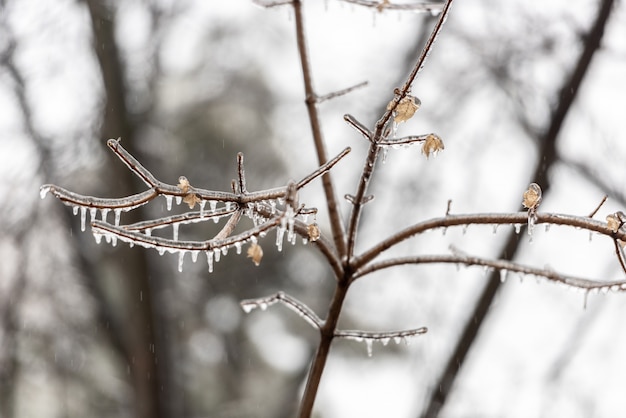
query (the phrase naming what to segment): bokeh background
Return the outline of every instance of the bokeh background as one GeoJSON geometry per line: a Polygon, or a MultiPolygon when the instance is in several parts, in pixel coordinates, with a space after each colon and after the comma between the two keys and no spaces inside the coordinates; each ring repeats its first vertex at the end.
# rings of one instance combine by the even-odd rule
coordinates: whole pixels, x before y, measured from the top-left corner
{"type": "MultiPolygon", "coordinates": [[[[243,255],[228,254],[208,274],[206,263],[188,261],[180,274],[175,257],[136,247],[97,245],[70,209],[51,197],[39,200],[39,186],[49,182],[89,196],[120,197],[142,191],[144,186],[105,148],[107,138],[118,138],[159,179],[174,185],[181,174],[198,187],[227,191],[236,175],[236,152],[245,153],[249,190],[285,185],[317,167],[305,106],[291,7],[264,9],[247,0],[152,0],[2,0],[0,4],[0,417],[293,417],[318,337],[308,325],[281,306],[245,315],[237,302],[282,290],[301,300],[323,317],[333,288],[332,274],[314,248],[299,244],[276,251],[269,236],[259,268],[243,255]]],[[[436,132],[444,139],[446,151],[427,161],[417,148],[391,150],[377,170],[371,191],[377,198],[365,208],[357,252],[409,224],[444,214],[450,199],[452,213],[519,211],[526,185],[537,180],[545,190],[542,210],[586,216],[608,195],[596,218],[625,208],[626,12],[623,1],[615,1],[602,25],[597,14],[611,1],[458,0],[412,92],[423,101],[417,116],[399,128],[398,136],[436,132]],[[570,88],[588,47],[592,52],[578,88],[570,88]]],[[[430,265],[384,271],[354,284],[341,319],[341,328],[380,331],[428,326],[430,332],[406,345],[375,345],[370,358],[364,343],[334,341],[316,404],[317,417],[549,417],[615,417],[626,411],[625,294],[585,294],[529,277],[523,277],[475,268],[430,265]],[[426,412],[444,376],[453,379],[449,393],[437,413],[426,412]],[[465,343],[467,355],[457,368],[453,352],[465,343]],[[463,344],[461,335],[475,335],[463,344]]],[[[354,151],[333,170],[339,196],[354,192],[368,144],[342,120],[346,112],[372,127],[415,61],[436,17],[412,12],[382,11],[335,0],[304,0],[315,87],[321,95],[368,80],[369,86],[319,106],[330,155],[350,145],[354,151]]],[[[450,246],[472,255],[504,258],[598,280],[624,279],[610,239],[571,229],[538,226],[531,237],[510,227],[472,226],[426,233],[385,254],[450,254],[450,246]]],[[[322,188],[318,181],[302,192],[301,201],[321,209],[317,221],[328,234],[322,188]]],[[[164,198],[123,216],[124,224],[165,214],[164,198]]],[[[181,236],[203,240],[211,231],[181,227],[181,236]]]]}

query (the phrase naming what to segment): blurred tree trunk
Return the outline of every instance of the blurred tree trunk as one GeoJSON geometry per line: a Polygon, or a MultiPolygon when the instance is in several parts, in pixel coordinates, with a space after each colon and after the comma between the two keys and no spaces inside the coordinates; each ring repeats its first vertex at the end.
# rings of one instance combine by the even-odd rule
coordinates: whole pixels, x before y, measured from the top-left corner
{"type": "MultiPolygon", "coordinates": [[[[141,418],[167,417],[165,402],[159,402],[167,397],[162,393],[165,367],[167,360],[166,356],[158,356],[161,346],[156,344],[157,324],[155,320],[153,303],[154,287],[149,277],[147,259],[145,251],[124,247],[119,248],[102,262],[110,265],[115,263],[120,267],[112,269],[118,274],[123,275],[116,283],[126,287],[121,294],[125,297],[121,325],[126,348],[128,367],[134,392],[136,417],[141,418]]],[[[118,49],[115,42],[113,12],[106,7],[105,2],[94,0],[86,0],[92,22],[94,38],[94,48],[100,65],[105,92],[105,103],[101,135],[103,139],[121,137],[125,148],[135,155],[135,130],[126,106],[126,88],[118,49]]],[[[133,194],[139,192],[136,180],[130,171],[116,168],[107,171],[108,183],[114,186],[115,194],[120,196],[133,194]]],[[[127,213],[130,222],[140,221],[142,209],[127,213]]],[[[111,165],[120,163],[110,158],[111,165]]]]}

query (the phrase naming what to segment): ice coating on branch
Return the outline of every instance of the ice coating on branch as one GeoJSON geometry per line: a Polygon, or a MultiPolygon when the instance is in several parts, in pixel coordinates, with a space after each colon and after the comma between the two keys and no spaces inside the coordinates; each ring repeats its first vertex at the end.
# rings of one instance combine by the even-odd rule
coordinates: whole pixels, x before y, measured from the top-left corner
{"type": "Polygon", "coordinates": [[[172,224],[173,234],[173,239],[174,241],[178,241],[179,233],[179,223],[174,223],[172,224]]]}
{"type": "Polygon", "coordinates": [[[192,261],[193,263],[197,262],[198,257],[199,253],[199,251],[191,251],[191,255],[192,261]]]}
{"type": "Polygon", "coordinates": [[[183,199],[183,197],[181,196],[175,196],[175,201],[177,205],[180,205],[182,203],[183,199]]]}
{"type": "Polygon", "coordinates": [[[40,187],[40,198],[43,199],[47,196],[46,195],[50,192],[51,187],[49,185],[45,185],[40,187]]]}
{"type": "Polygon", "coordinates": [[[217,207],[217,201],[213,200],[211,200],[210,202],[209,200],[210,210],[212,213],[216,211],[217,207]]]}
{"type": "Polygon", "coordinates": [[[120,219],[122,210],[120,209],[114,209],[115,221],[114,225],[117,226],[119,226],[120,222],[120,219]]]}
{"type": "Polygon", "coordinates": [[[206,204],[206,200],[202,200],[199,202],[200,210],[200,217],[203,218],[205,216],[204,211],[206,204]]]}
{"type": "Polygon", "coordinates": [[[213,260],[214,255],[212,254],[214,254],[212,250],[205,251],[205,253],[207,258],[208,268],[209,273],[212,273],[213,271],[213,264],[214,258],[213,260]]]}
{"type": "Polygon", "coordinates": [[[107,222],[107,216],[110,210],[111,209],[106,208],[102,208],[104,209],[101,209],[101,219],[103,222],[107,222]]]}

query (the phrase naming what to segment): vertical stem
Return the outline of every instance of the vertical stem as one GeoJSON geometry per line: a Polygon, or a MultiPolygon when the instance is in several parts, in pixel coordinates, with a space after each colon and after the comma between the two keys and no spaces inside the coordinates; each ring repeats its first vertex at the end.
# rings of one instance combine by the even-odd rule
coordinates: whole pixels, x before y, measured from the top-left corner
{"type": "MultiPolygon", "coordinates": [[[[294,0],[293,5],[295,13],[296,35],[304,82],[306,99],[306,105],[319,164],[322,165],[328,161],[327,151],[323,137],[321,127],[317,106],[317,96],[313,87],[312,72],[308,55],[301,0],[294,0]]],[[[322,177],[323,186],[326,197],[332,232],[335,246],[341,258],[346,254],[346,248],[344,226],[340,214],[333,183],[330,173],[325,173],[322,177]]]]}
{"type": "Polygon", "coordinates": [[[321,379],[325,366],[333,339],[337,324],[348,289],[350,281],[344,278],[337,284],[329,310],[328,318],[320,330],[321,338],[309,372],[303,396],[300,407],[299,418],[309,418],[311,415],[321,379]]]}

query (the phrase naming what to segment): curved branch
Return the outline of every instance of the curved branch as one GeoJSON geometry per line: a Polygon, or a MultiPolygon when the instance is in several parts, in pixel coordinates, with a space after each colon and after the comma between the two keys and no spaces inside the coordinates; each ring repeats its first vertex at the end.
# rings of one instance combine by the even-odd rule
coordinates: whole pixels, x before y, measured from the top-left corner
{"type": "Polygon", "coordinates": [[[356,272],[354,276],[354,280],[365,276],[373,272],[393,267],[411,264],[462,264],[468,266],[481,266],[507,272],[513,272],[545,278],[545,279],[572,287],[586,290],[603,289],[610,289],[616,291],[626,291],[626,280],[616,281],[603,281],[587,279],[563,274],[543,268],[536,268],[505,260],[492,260],[478,257],[458,255],[428,255],[426,256],[419,256],[399,257],[371,264],[356,272]]]}
{"type": "MultiPolygon", "coordinates": [[[[528,212],[495,214],[489,213],[461,215],[450,215],[421,222],[407,228],[385,239],[353,260],[352,265],[353,269],[359,269],[384,251],[413,236],[429,230],[454,226],[477,224],[510,225],[523,224],[528,220],[528,212]]],[[[550,224],[571,226],[599,233],[617,239],[626,240],[626,234],[622,231],[614,232],[608,227],[606,222],[598,221],[585,216],[578,216],[550,213],[536,213],[536,224],[550,224]]]]}

